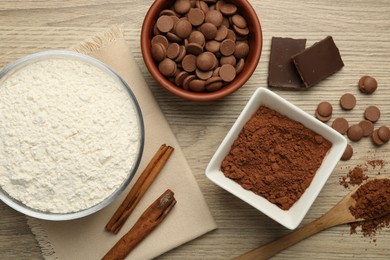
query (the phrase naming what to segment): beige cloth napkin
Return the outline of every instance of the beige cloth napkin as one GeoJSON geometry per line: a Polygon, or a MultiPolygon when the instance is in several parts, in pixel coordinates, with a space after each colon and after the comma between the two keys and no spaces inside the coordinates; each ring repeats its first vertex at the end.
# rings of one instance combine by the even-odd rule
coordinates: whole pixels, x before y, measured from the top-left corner
{"type": "Polygon", "coordinates": [[[77,46],[73,50],[87,54],[100,60],[115,70],[128,84],[134,93],[140,105],[143,115],[145,126],[145,147],[141,163],[137,174],[124,193],[115,200],[113,204],[94,214],[84,218],[76,220],[61,222],[44,221],[28,217],[28,224],[35,235],[41,247],[43,256],[47,259],[100,259],[132,226],[145,209],[161,194],[168,188],[174,190],[177,203],[164,222],[160,225],[130,253],[127,259],[151,259],[216,228],[216,225],[211,215],[207,205],[174,135],[143,77],[119,28],[114,28],[109,31],[77,46]],[[165,167],[145,195],[119,233],[115,235],[104,231],[104,227],[149,161],[162,143],[173,146],[175,150],[165,167]]]}

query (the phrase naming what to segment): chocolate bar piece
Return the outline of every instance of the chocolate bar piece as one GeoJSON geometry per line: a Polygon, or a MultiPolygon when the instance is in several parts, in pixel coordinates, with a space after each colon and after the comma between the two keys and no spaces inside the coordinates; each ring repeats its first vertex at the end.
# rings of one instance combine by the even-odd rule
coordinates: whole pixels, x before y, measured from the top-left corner
{"type": "Polygon", "coordinates": [[[303,83],[297,70],[291,58],[294,55],[300,52],[305,49],[306,39],[297,39],[276,37],[272,37],[271,47],[271,51],[269,65],[268,86],[273,87],[291,89],[305,89],[303,83]]]}
{"type": "Polygon", "coordinates": [[[292,57],[295,65],[303,81],[306,88],[312,87],[313,86],[322,80],[333,74],[342,68],[344,64],[341,58],[339,50],[335,44],[332,37],[330,35],[323,40],[316,43],[312,46],[301,52],[292,57]]]}

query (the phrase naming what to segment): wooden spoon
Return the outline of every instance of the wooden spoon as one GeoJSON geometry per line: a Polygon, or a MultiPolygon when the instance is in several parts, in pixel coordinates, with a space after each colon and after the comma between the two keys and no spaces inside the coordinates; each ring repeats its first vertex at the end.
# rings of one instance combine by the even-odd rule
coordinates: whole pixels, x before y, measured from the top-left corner
{"type": "Polygon", "coordinates": [[[254,259],[258,260],[267,259],[281,251],[299,242],[304,239],[324,230],[338,225],[362,221],[365,219],[356,219],[350,212],[349,208],[357,202],[351,197],[360,186],[359,186],[346,195],[339,203],[318,219],[276,240],[258,248],[252,250],[236,258],[240,260],[254,259]]]}

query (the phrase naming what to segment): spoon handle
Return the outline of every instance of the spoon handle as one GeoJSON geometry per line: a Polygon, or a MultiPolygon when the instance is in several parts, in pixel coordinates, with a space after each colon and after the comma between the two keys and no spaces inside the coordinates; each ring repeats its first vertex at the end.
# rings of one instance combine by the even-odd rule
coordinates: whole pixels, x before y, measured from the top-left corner
{"type": "Polygon", "coordinates": [[[273,256],[279,252],[301,241],[302,240],[330,227],[327,223],[326,225],[322,218],[320,218],[278,239],[258,248],[252,250],[234,259],[241,260],[257,259],[255,260],[267,259],[273,256]]]}

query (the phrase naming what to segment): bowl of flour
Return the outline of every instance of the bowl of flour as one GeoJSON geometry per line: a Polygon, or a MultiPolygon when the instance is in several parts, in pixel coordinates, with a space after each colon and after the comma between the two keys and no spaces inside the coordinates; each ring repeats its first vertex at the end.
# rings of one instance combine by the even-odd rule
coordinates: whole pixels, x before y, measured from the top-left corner
{"type": "Polygon", "coordinates": [[[7,66],[0,74],[0,199],[11,207],[29,216],[49,220],[68,220],[87,216],[109,205],[127,186],[135,174],[141,160],[144,143],[144,128],[142,114],[137,101],[129,86],[112,70],[104,64],[86,55],[65,51],[46,51],[27,56],[7,66]]]}

